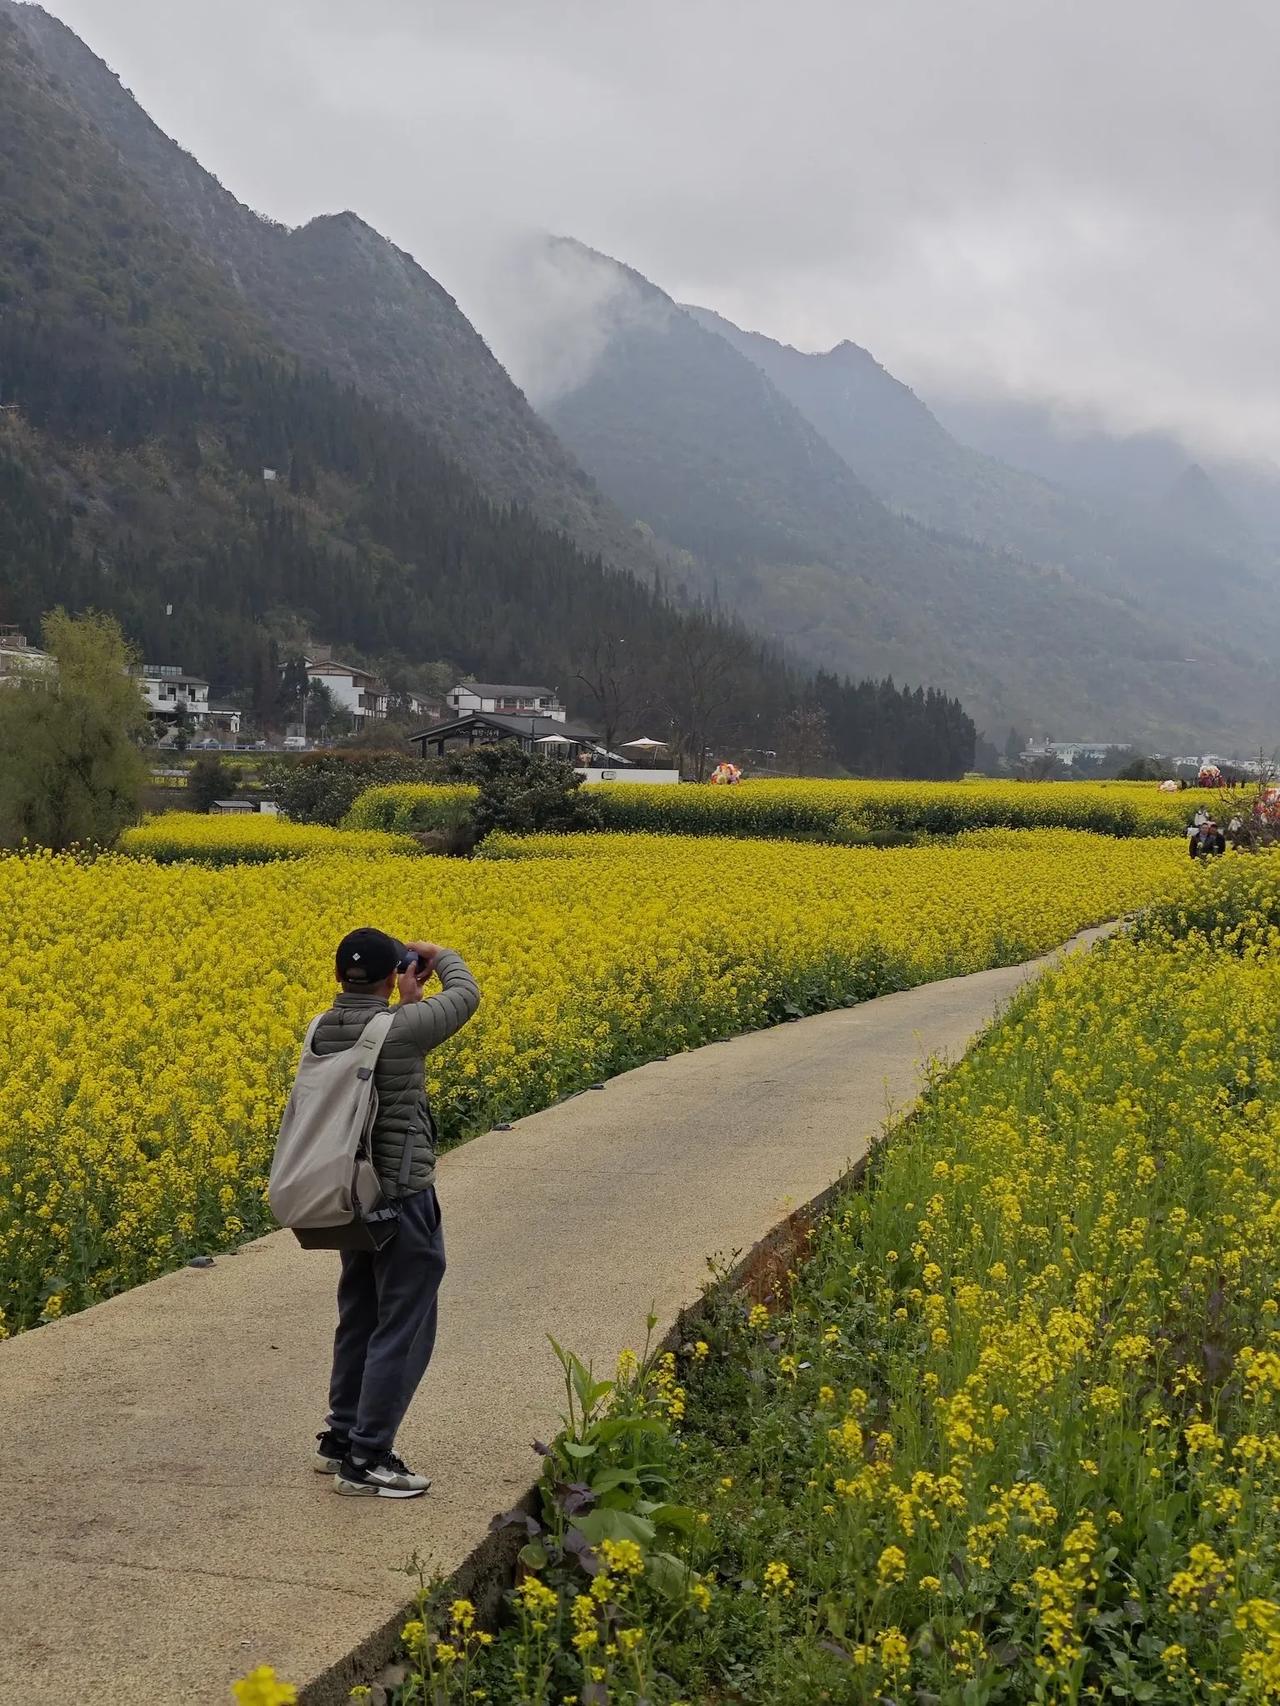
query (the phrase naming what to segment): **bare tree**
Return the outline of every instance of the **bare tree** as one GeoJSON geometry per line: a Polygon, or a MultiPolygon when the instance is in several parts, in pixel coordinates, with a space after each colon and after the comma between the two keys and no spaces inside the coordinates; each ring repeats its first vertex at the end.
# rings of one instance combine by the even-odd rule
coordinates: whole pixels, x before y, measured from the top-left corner
{"type": "Polygon", "coordinates": [[[823,764],[833,753],[827,714],[821,706],[801,704],[792,708],[783,719],[779,733],[779,756],[783,764],[801,778],[823,764]]]}
{"type": "Polygon", "coordinates": [[[705,779],[708,744],[726,734],[726,711],[741,704],[744,690],[744,665],[748,660],[748,645],[744,637],[708,621],[691,621],[681,627],[667,656],[662,693],[662,705],[671,725],[678,764],[700,782],[705,779]]]}
{"type": "Polygon", "coordinates": [[[643,697],[641,662],[622,637],[610,636],[594,642],[589,658],[575,676],[595,706],[602,742],[607,752],[612,752],[620,730],[627,720],[639,714],[643,697]]]}

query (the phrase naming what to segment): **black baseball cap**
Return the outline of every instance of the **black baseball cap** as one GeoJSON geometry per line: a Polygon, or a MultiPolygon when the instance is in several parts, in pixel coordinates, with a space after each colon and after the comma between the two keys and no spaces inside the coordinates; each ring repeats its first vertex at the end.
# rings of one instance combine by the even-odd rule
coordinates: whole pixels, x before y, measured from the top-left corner
{"type": "Polygon", "coordinates": [[[339,982],[346,984],[379,984],[398,968],[407,952],[400,942],[383,931],[370,927],[362,927],[348,933],[339,944],[336,953],[336,971],[339,982]]]}

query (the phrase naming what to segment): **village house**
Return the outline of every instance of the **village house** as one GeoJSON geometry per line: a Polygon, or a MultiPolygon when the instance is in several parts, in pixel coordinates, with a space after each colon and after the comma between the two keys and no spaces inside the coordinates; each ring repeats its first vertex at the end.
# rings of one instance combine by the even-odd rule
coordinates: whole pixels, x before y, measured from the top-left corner
{"type": "Polygon", "coordinates": [[[194,725],[201,724],[210,717],[209,681],[188,674],[178,665],[144,664],[136,673],[150,715],[158,721],[176,722],[183,711],[194,725]]]}
{"type": "Polygon", "coordinates": [[[14,625],[0,625],[0,684],[15,682],[22,677],[55,669],[57,665],[51,655],[29,644],[25,634],[14,625]]]}
{"type": "Polygon", "coordinates": [[[571,760],[581,766],[595,765],[601,752],[598,734],[586,725],[569,722],[562,712],[558,718],[534,713],[520,715],[473,711],[455,719],[426,727],[409,737],[420,757],[443,756],[451,749],[515,740],[527,752],[571,760]]]}
{"type": "Polygon", "coordinates": [[[364,728],[369,723],[387,718],[389,703],[389,689],[371,672],[335,659],[307,657],[304,661],[308,681],[320,683],[327,688],[338,706],[350,715],[356,729],[364,728]]]}
{"type": "Polygon", "coordinates": [[[553,689],[538,685],[484,683],[466,680],[453,688],[446,697],[449,708],[457,718],[472,713],[496,714],[523,717],[542,717],[565,724],[567,713],[553,689]]]}

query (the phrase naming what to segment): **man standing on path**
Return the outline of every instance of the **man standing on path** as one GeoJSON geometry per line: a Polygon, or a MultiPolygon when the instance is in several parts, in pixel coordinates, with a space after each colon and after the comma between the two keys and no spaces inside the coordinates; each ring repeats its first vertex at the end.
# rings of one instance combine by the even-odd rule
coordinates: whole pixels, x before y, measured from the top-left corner
{"type": "Polygon", "coordinates": [[[374,1068],[378,1105],[371,1136],[372,1161],[386,1196],[400,1203],[398,1233],[378,1252],[343,1251],[328,1416],[318,1442],[315,1469],[334,1475],[335,1491],[347,1495],[410,1498],[426,1493],[430,1479],[410,1471],[393,1450],[396,1433],[429,1363],[436,1335],[438,1290],[446,1268],[441,1216],[435,1188],[435,1131],[425,1087],[425,1055],[466,1024],[479,1006],[479,988],[459,954],[425,942],[402,944],[380,930],[364,928],[349,933],[337,947],[336,970],[342,993],[318,1022],[311,1047],[324,1056],[351,1048],[375,1014],[385,1013],[397,988],[400,1002],[374,1068]],[[424,1000],[424,984],[438,973],[441,991],[424,1000]]]}

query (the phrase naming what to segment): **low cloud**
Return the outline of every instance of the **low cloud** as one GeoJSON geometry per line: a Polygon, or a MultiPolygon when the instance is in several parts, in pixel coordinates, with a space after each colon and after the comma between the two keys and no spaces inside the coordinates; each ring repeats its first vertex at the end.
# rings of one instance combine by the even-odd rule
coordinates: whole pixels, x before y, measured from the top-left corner
{"type": "Polygon", "coordinates": [[[672,311],[654,299],[626,269],[575,242],[535,232],[490,252],[491,266],[474,276],[472,304],[495,353],[537,407],[547,405],[585,384],[612,337],[630,326],[661,324],[672,311]]]}
{"type": "Polygon", "coordinates": [[[745,324],[811,349],[852,337],[920,389],[981,389],[1056,396],[1121,428],[1169,427],[1209,450],[1280,457],[1280,334],[1272,306],[1280,283],[1280,159],[1274,93],[1280,14],[1272,0],[965,0],[795,0],[648,0],[642,7],[591,0],[272,0],[48,0],[117,67],[154,114],[251,203],[289,221],[350,204],[416,255],[453,291],[496,345],[506,337],[541,384],[529,325],[512,334],[492,319],[500,242],[530,228],[568,232],[635,265],[678,299],[703,301],[745,324]]]}

